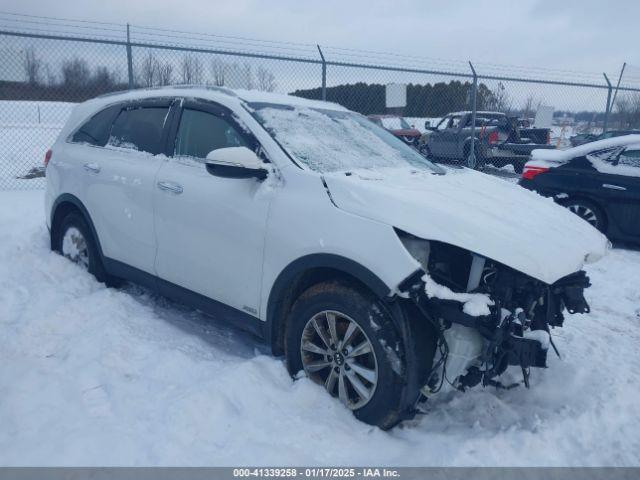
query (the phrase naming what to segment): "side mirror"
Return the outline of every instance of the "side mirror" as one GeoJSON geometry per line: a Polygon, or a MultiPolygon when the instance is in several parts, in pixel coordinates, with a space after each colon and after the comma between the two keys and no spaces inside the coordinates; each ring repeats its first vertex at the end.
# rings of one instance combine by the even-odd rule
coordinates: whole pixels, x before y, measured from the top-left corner
{"type": "Polygon", "coordinates": [[[427,130],[431,130],[432,129],[431,124],[431,122],[427,120],[424,124],[424,128],[427,130]]]}
{"type": "Polygon", "coordinates": [[[212,175],[220,177],[240,179],[251,178],[255,178],[259,180],[264,180],[268,174],[268,170],[264,167],[263,163],[255,153],[246,147],[229,147],[214,150],[209,153],[206,158],[206,169],[212,175]]]}

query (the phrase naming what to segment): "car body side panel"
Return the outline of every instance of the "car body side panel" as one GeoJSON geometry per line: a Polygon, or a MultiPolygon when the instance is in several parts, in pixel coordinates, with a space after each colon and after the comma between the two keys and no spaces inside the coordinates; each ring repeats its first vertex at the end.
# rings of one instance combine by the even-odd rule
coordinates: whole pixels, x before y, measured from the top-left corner
{"type": "Polygon", "coordinates": [[[392,291],[403,280],[418,269],[419,265],[404,248],[394,230],[391,226],[340,210],[332,202],[318,174],[301,170],[293,165],[282,170],[283,182],[273,198],[267,223],[261,300],[260,318],[266,319],[269,294],[277,278],[286,267],[299,258],[320,253],[333,255],[350,259],[376,275],[392,291]]]}

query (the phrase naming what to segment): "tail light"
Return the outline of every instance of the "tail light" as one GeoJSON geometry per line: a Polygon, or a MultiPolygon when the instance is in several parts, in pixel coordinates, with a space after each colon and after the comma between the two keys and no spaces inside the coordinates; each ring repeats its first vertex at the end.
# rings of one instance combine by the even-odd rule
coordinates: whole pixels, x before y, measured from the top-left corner
{"type": "Polygon", "coordinates": [[[531,180],[537,175],[549,171],[549,167],[545,167],[531,166],[525,165],[524,168],[522,175],[522,178],[526,179],[531,180]]]}
{"type": "Polygon", "coordinates": [[[45,168],[47,167],[50,160],[52,156],[52,150],[50,149],[46,151],[44,159],[44,164],[45,168]]]}
{"type": "Polygon", "coordinates": [[[491,145],[498,143],[499,139],[499,136],[497,131],[493,131],[489,134],[488,139],[488,144],[491,145]]]}

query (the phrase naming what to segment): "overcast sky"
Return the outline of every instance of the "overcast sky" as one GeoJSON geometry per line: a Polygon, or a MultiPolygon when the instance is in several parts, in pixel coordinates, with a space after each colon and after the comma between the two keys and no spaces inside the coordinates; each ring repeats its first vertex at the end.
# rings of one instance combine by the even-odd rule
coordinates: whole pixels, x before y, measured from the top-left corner
{"type": "MultiPolygon", "coordinates": [[[[106,21],[255,38],[394,52],[435,58],[504,64],[595,72],[617,73],[623,61],[640,66],[638,43],[638,23],[640,19],[640,0],[601,1],[579,0],[545,1],[541,0],[437,1],[404,0],[386,1],[364,0],[327,0],[317,1],[287,0],[186,0],[174,1],[152,0],[109,0],[105,1],[69,0],[54,2],[47,0],[0,0],[1,11],[77,19],[106,21]]],[[[629,73],[640,76],[640,69],[631,68],[629,73]]]]}

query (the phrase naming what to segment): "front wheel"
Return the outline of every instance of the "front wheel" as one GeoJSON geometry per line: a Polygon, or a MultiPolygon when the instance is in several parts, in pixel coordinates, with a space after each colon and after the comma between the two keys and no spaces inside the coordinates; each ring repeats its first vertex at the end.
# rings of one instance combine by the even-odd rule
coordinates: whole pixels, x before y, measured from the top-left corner
{"type": "Polygon", "coordinates": [[[331,282],[316,285],[303,293],[295,303],[288,319],[286,337],[286,354],[288,369],[293,376],[302,371],[310,379],[324,388],[329,394],[338,399],[362,421],[386,429],[391,428],[401,420],[401,406],[403,387],[400,356],[397,351],[400,342],[390,334],[391,319],[384,309],[374,298],[346,285],[331,282]]]}

